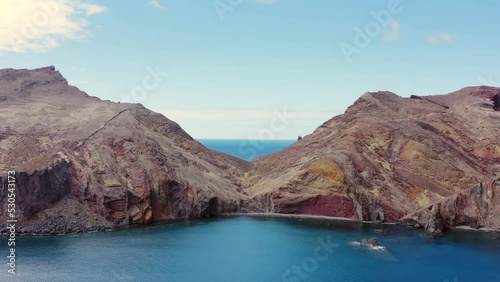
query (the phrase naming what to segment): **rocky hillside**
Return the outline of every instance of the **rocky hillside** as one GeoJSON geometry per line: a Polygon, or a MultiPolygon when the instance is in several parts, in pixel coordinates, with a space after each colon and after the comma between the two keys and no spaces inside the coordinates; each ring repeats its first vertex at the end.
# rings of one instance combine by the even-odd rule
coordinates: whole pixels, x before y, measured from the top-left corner
{"type": "Polygon", "coordinates": [[[209,150],[193,139],[174,122],[137,104],[119,104],[92,97],[72,86],[52,67],[33,70],[0,70],[0,197],[0,233],[5,232],[8,217],[8,171],[16,171],[16,216],[20,233],[54,234],[98,230],[172,219],[205,217],[234,212],[252,212],[321,215],[372,221],[393,222],[423,226],[428,232],[440,232],[449,227],[466,225],[471,227],[500,230],[500,89],[485,87],[471,87],[445,95],[403,98],[389,92],[366,93],[342,115],[336,116],[285,150],[256,160],[251,163],[217,152],[209,150]]]}
{"type": "Polygon", "coordinates": [[[500,229],[500,94],[500,89],[485,87],[471,87],[445,95],[404,98],[390,92],[366,93],[342,114],[327,121],[310,135],[303,138],[283,151],[256,160],[254,168],[244,178],[247,193],[261,202],[262,211],[272,212],[323,215],[373,221],[398,222],[421,226],[431,232],[440,232],[448,227],[465,225],[479,228],[500,229]]]}
{"type": "Polygon", "coordinates": [[[221,213],[240,211],[241,205],[247,199],[238,180],[249,163],[227,155],[209,150],[193,139],[174,122],[137,104],[124,104],[102,101],[68,85],[67,81],[52,67],[33,70],[0,69],[0,171],[0,181],[3,187],[0,191],[0,229],[4,229],[7,218],[7,171],[15,170],[17,181],[16,197],[18,226],[19,232],[40,233],[60,233],[99,230],[132,224],[143,224],[166,219],[204,217],[221,213]]]}

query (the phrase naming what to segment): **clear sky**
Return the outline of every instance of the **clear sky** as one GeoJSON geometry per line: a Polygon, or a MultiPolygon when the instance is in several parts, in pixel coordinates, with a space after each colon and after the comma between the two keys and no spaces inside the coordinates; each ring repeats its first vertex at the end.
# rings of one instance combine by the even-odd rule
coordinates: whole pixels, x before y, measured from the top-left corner
{"type": "Polygon", "coordinates": [[[34,68],[53,65],[74,85],[94,96],[115,101],[137,102],[176,121],[195,138],[218,138],[251,139],[262,138],[291,139],[308,134],[331,117],[341,113],[366,91],[390,90],[402,96],[448,93],[466,86],[487,84],[500,87],[500,14],[500,1],[437,1],[385,0],[381,1],[285,0],[159,0],[155,1],[137,0],[46,0],[1,0],[0,5],[0,68],[34,68]]]}

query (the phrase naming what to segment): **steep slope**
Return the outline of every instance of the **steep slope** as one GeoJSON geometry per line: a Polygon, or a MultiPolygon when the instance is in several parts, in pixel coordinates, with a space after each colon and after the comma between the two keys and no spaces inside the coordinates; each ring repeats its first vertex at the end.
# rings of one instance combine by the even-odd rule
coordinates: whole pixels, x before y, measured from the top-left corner
{"type": "Polygon", "coordinates": [[[260,202],[262,211],[269,212],[311,214],[344,217],[363,220],[393,222],[400,221],[410,224],[419,224],[432,232],[440,232],[446,227],[464,225],[494,229],[500,229],[500,113],[498,109],[499,89],[486,87],[471,87],[445,95],[404,98],[390,92],[366,93],[342,114],[326,122],[311,134],[303,138],[283,151],[255,160],[255,166],[243,179],[247,193],[260,202]]]}
{"type": "Polygon", "coordinates": [[[209,150],[193,139],[174,122],[137,104],[119,104],[92,97],[72,86],[52,67],[33,70],[0,70],[0,194],[0,233],[5,232],[8,217],[8,171],[16,170],[16,217],[19,231],[23,233],[51,234],[97,230],[178,218],[208,217],[224,213],[254,211],[335,216],[363,220],[393,222],[424,226],[429,232],[440,232],[448,227],[464,225],[500,230],[500,89],[486,87],[471,87],[445,95],[403,98],[389,92],[366,93],[342,115],[333,118],[285,150],[256,160],[250,163],[225,154],[209,150]]]}
{"type": "Polygon", "coordinates": [[[221,153],[209,150],[193,139],[174,122],[137,104],[124,104],[102,101],[68,85],[67,81],[52,67],[33,70],[0,69],[0,167],[0,178],[3,188],[0,192],[0,229],[4,228],[8,216],[7,207],[7,171],[16,170],[17,186],[16,197],[18,226],[21,232],[40,233],[59,233],[95,230],[132,224],[147,224],[153,221],[180,218],[204,217],[221,213],[239,211],[242,203],[247,199],[238,180],[249,163],[221,153]]]}

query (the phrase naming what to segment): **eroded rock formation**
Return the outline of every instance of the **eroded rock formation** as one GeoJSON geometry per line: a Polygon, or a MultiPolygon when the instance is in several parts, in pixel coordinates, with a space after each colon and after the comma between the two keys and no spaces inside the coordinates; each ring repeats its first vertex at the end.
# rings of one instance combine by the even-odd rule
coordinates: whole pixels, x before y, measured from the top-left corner
{"type": "Polygon", "coordinates": [[[72,86],[52,67],[33,70],[0,69],[0,183],[0,232],[4,231],[7,217],[7,171],[16,170],[17,186],[16,197],[18,229],[21,233],[55,234],[105,229],[172,219],[206,217],[235,212],[252,212],[320,215],[380,222],[397,222],[424,227],[427,231],[437,233],[455,225],[500,230],[500,134],[499,89],[487,87],[469,87],[447,95],[400,97],[390,92],[365,93],[343,114],[330,119],[311,134],[300,139],[285,150],[256,160],[250,163],[225,154],[209,150],[193,139],[174,122],[137,104],[119,104],[92,97],[72,86]]]}
{"type": "Polygon", "coordinates": [[[366,93],[342,114],[326,122],[311,134],[301,139],[283,151],[255,160],[254,167],[246,179],[247,193],[254,197],[267,197],[275,212],[337,216],[370,221],[399,222],[425,227],[427,231],[438,233],[449,227],[465,225],[474,227],[498,230],[500,226],[500,200],[499,196],[500,160],[500,115],[495,109],[498,89],[487,87],[469,87],[447,95],[400,97],[390,92],[366,93]]]}
{"type": "MultiPolygon", "coordinates": [[[[174,122],[137,104],[119,104],[92,97],[72,86],[52,67],[33,70],[0,69],[0,182],[6,184],[7,171],[16,170],[17,186],[17,217],[20,221],[18,231],[33,233],[59,233],[98,230],[134,224],[148,224],[154,221],[181,218],[206,217],[223,213],[239,211],[247,196],[243,193],[238,179],[249,163],[225,154],[209,150],[193,139],[174,122]]],[[[3,186],[0,195],[0,229],[5,226],[7,215],[7,184],[3,186]]]]}

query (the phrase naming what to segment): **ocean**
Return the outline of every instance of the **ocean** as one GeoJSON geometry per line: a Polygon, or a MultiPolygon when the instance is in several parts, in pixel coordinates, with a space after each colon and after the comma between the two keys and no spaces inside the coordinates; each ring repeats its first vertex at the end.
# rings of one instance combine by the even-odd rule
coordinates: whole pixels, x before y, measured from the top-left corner
{"type": "Polygon", "coordinates": [[[227,154],[232,155],[245,160],[250,161],[256,158],[273,153],[279,151],[296,142],[296,140],[254,140],[250,139],[246,140],[216,139],[199,139],[198,141],[208,148],[214,150],[223,152],[227,154]]]}
{"type": "MultiPolygon", "coordinates": [[[[425,236],[421,230],[399,226],[368,224],[344,221],[331,221],[307,219],[256,218],[239,217],[198,220],[156,225],[111,232],[63,236],[22,237],[17,239],[17,274],[13,276],[7,273],[7,265],[2,263],[0,281],[155,281],[198,282],[229,281],[344,281],[348,282],[369,281],[401,281],[410,282],[433,281],[437,282],[500,281],[500,242],[495,234],[468,232],[454,232],[432,238],[425,236]],[[355,245],[354,243],[374,236],[385,249],[377,250],[355,245]]],[[[0,242],[5,247],[7,242],[4,237],[0,242]]],[[[2,251],[4,259],[7,251],[2,251]]]]}

